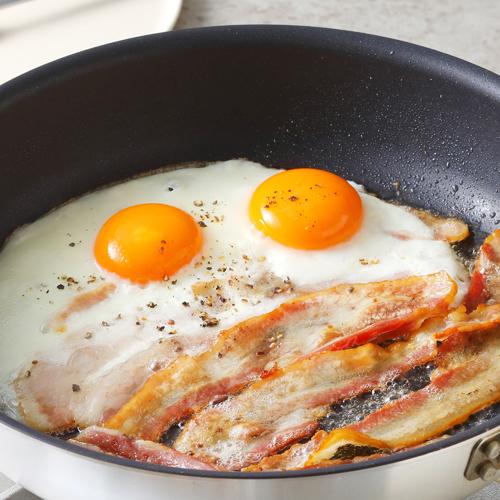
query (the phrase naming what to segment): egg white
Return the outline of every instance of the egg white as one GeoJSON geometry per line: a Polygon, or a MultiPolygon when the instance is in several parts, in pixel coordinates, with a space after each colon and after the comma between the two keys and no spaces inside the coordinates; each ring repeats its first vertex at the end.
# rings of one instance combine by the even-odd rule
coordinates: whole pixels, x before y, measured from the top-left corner
{"type": "MultiPolygon", "coordinates": [[[[467,273],[447,243],[433,239],[432,230],[406,210],[365,193],[361,186],[353,184],[362,198],[364,218],[360,231],[349,241],[324,250],[307,251],[288,248],[262,235],[251,223],[247,214],[249,201],[254,190],[263,181],[278,171],[244,160],[233,160],[211,164],[205,167],[174,170],[139,178],[86,195],[57,209],[35,222],[17,230],[9,240],[0,254],[0,380],[9,376],[34,355],[64,362],[78,345],[128,343],[128,347],[113,363],[101,369],[109,370],[124,357],[144,349],[153,342],[175,330],[175,335],[213,338],[220,330],[246,318],[269,311],[288,298],[287,293],[270,297],[256,297],[251,290],[231,289],[228,293],[229,307],[216,313],[219,323],[213,327],[203,328],[191,286],[197,282],[218,279],[226,282],[232,276],[243,276],[250,281],[268,272],[291,281],[297,290],[309,290],[339,282],[366,282],[446,271],[459,283],[459,301],[467,286],[467,273]],[[180,207],[207,226],[202,228],[204,240],[201,254],[167,281],[138,286],[98,269],[93,257],[93,244],[96,233],[105,221],[118,210],[140,203],[164,203],[180,207]],[[66,334],[57,333],[50,329],[50,320],[77,294],[94,288],[105,282],[114,282],[118,289],[109,298],[87,310],[70,316],[66,334]],[[397,234],[409,235],[410,239],[401,239],[397,234]],[[78,282],[68,284],[67,276],[78,282]],[[167,325],[166,320],[173,320],[175,325],[167,325]],[[87,332],[92,332],[91,338],[84,337],[87,332]]],[[[205,343],[193,341],[192,353],[204,347],[205,343]]]]}

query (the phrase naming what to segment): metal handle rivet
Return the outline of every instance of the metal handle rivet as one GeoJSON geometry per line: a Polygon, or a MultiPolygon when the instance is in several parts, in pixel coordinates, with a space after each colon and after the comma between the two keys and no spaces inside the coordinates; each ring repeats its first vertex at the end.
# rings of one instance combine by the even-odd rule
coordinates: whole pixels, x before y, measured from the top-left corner
{"type": "Polygon", "coordinates": [[[492,481],[500,478],[500,428],[494,432],[474,444],[464,474],[465,478],[471,481],[481,478],[486,481],[492,481]]]}
{"type": "Polygon", "coordinates": [[[500,455],[500,443],[497,441],[492,441],[486,445],[483,451],[483,452],[490,460],[494,460],[498,458],[500,455]]]}
{"type": "Polygon", "coordinates": [[[497,472],[496,468],[490,463],[484,463],[479,467],[478,472],[479,476],[485,481],[492,481],[496,478],[497,472]]]}

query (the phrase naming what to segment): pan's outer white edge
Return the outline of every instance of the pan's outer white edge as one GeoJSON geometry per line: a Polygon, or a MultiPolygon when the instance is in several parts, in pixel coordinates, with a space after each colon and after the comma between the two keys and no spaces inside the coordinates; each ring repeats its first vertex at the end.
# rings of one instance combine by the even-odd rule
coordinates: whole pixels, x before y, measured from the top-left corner
{"type": "MultiPolygon", "coordinates": [[[[46,500],[115,500],[154,500],[158,499],[181,500],[199,499],[208,500],[302,500],[306,498],[345,500],[368,498],[372,500],[402,499],[407,500],[454,500],[465,497],[484,487],[486,483],[481,480],[467,481],[463,474],[471,449],[481,435],[431,453],[403,461],[362,470],[326,475],[264,479],[227,479],[178,475],[154,472],[108,463],[72,452],[38,440],[0,423],[0,470],[28,489],[46,500]]],[[[481,436],[486,436],[495,431],[488,431],[481,436]]]]}

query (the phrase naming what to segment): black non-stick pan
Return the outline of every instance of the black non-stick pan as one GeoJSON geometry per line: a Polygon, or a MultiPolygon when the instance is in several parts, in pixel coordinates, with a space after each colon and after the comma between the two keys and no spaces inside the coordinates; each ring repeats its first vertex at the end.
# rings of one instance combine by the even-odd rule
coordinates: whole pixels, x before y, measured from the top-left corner
{"type": "MultiPolygon", "coordinates": [[[[236,26],[183,31],[138,38],[87,51],[44,66],[0,87],[0,240],[4,240],[16,227],[31,221],[69,199],[109,183],[170,164],[244,157],[272,167],[313,166],[328,169],[362,184],[379,196],[466,220],[473,232],[472,247],[500,224],[500,78],[490,72],[444,54],[394,40],[334,30],[283,26],[236,26]]],[[[96,455],[31,431],[0,414],[0,466],[14,478],[48,498],[87,498],[92,480],[102,489],[91,498],[154,498],[168,490],[166,498],[189,498],[203,493],[204,498],[306,498],[345,498],[408,496],[412,498],[453,498],[479,488],[482,480],[466,481],[464,472],[471,450],[478,440],[498,430],[499,414],[444,440],[378,461],[330,469],[265,475],[234,473],[183,472],[96,455]],[[437,487],[444,484],[446,495],[437,487]]],[[[1,331],[0,350],[9,333],[1,331]]]]}

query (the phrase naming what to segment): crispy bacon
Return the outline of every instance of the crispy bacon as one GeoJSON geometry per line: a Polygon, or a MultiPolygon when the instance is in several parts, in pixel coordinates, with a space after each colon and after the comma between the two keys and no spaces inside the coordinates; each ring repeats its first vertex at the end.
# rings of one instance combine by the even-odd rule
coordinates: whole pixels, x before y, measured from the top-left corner
{"type": "Polygon", "coordinates": [[[213,461],[222,468],[240,469],[284,448],[291,443],[309,436],[317,429],[317,421],[327,413],[332,403],[346,399],[381,386],[415,366],[429,361],[436,355],[436,344],[432,335],[422,334],[407,342],[398,342],[385,349],[373,344],[338,352],[325,351],[298,361],[253,384],[240,394],[215,407],[209,407],[194,416],[188,423],[173,447],[185,453],[196,453],[213,461]]]}
{"type": "Polygon", "coordinates": [[[317,428],[317,421],[327,413],[332,403],[346,399],[381,386],[415,366],[427,362],[436,355],[436,342],[431,334],[418,335],[407,342],[394,343],[385,349],[374,344],[370,344],[344,351],[326,351],[295,362],[284,369],[279,369],[270,376],[254,383],[241,393],[214,407],[209,407],[194,416],[188,423],[173,446],[184,453],[195,453],[215,463],[221,468],[237,470],[256,462],[298,440],[310,436],[317,428]]]}
{"type": "Polygon", "coordinates": [[[371,453],[371,450],[382,449],[386,444],[375,440],[369,440],[367,437],[353,431],[346,431],[343,439],[339,436],[339,443],[342,441],[341,445],[357,446],[365,450],[369,450],[370,454],[365,456],[355,456],[349,459],[329,459],[316,462],[312,464],[306,465],[311,455],[316,452],[328,435],[324,430],[320,430],[308,441],[304,443],[295,444],[283,453],[263,458],[258,464],[254,464],[243,469],[245,472],[251,472],[285,470],[294,470],[298,469],[326,467],[348,463],[370,460],[384,456],[384,453],[371,453]]]}
{"type": "Polygon", "coordinates": [[[195,357],[184,356],[165,369],[154,374],[134,396],[104,425],[146,439],[157,440],[166,428],[205,406],[212,401],[220,400],[237,391],[276,366],[282,366],[321,347],[332,349],[338,349],[362,343],[393,330],[410,329],[419,326],[424,319],[445,313],[456,292],[456,285],[445,272],[431,275],[384,282],[352,285],[339,285],[325,291],[313,293],[289,301],[267,314],[247,320],[221,333],[211,349],[195,357]]]}
{"type": "MultiPolygon", "coordinates": [[[[465,313],[465,307],[461,306],[456,310],[450,313],[444,321],[444,326],[440,326],[440,330],[435,335],[436,339],[441,340],[458,333],[476,333],[476,332],[490,329],[500,324],[500,304],[495,304],[487,305],[481,304],[474,311],[469,314],[465,313]]],[[[436,324],[440,325],[440,321],[436,324]]]]}
{"type": "Polygon", "coordinates": [[[486,238],[478,253],[471,277],[470,287],[465,298],[465,305],[469,311],[473,310],[479,305],[489,301],[496,302],[500,302],[500,228],[486,238]]]}
{"type": "Polygon", "coordinates": [[[75,444],[106,453],[125,458],[138,461],[167,466],[203,470],[215,470],[214,467],[200,459],[182,453],[164,445],[148,441],[139,440],[135,440],[124,435],[114,430],[97,427],[89,427],[83,431],[74,439],[69,441],[75,444]]]}
{"type": "Polygon", "coordinates": [[[443,433],[448,429],[464,421],[472,414],[500,400],[500,328],[472,335],[457,335],[445,339],[445,354],[429,385],[424,388],[387,405],[368,416],[360,422],[343,429],[338,429],[329,433],[311,454],[306,462],[307,467],[335,456],[338,450],[346,444],[346,433],[355,432],[356,441],[352,444],[372,446],[375,440],[379,442],[377,448],[395,451],[420,444],[443,433]]]}
{"type": "Polygon", "coordinates": [[[455,243],[466,239],[469,235],[469,230],[467,225],[462,221],[456,218],[437,216],[427,211],[410,207],[405,207],[408,211],[416,216],[429,227],[433,230],[435,240],[436,239],[446,241],[450,243],[455,243]]]}
{"type": "Polygon", "coordinates": [[[332,465],[340,462],[332,459],[341,448],[347,445],[358,447],[383,450],[389,452],[419,444],[442,433],[452,426],[464,421],[470,414],[500,399],[500,332],[498,328],[472,335],[468,332],[447,336],[440,348],[439,369],[435,371],[430,385],[382,408],[358,423],[345,428],[335,430],[328,434],[324,431],[319,431],[307,442],[294,445],[284,453],[266,457],[257,464],[244,468],[249,471],[285,470],[332,465]]]}
{"type": "Polygon", "coordinates": [[[309,440],[304,443],[299,443],[293,445],[283,453],[272,455],[264,458],[258,463],[247,466],[242,470],[249,472],[284,470],[300,469],[304,467],[309,457],[321,444],[328,434],[323,430],[318,430],[309,440]]]}

